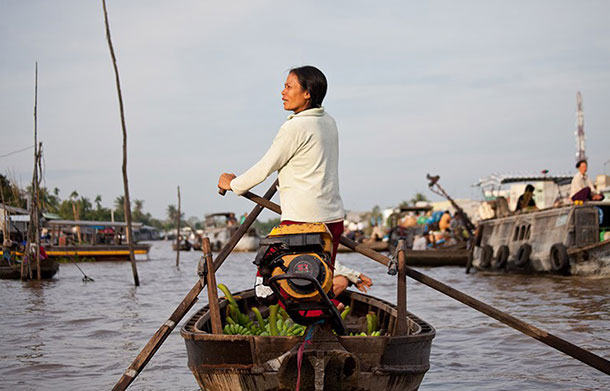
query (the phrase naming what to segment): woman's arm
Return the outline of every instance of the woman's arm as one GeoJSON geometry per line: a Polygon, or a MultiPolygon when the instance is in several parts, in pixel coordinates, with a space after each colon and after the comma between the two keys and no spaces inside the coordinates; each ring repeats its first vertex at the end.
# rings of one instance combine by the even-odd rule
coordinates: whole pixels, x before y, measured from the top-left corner
{"type": "Polygon", "coordinates": [[[291,159],[298,147],[298,142],[292,133],[281,128],[269,149],[259,161],[244,173],[230,180],[230,189],[239,195],[246,193],[250,189],[264,181],[270,174],[280,169],[291,159]]]}

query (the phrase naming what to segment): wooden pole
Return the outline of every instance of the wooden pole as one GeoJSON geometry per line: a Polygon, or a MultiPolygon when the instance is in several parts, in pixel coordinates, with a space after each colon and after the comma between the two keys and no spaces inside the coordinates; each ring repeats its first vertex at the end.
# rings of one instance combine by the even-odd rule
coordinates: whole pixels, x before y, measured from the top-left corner
{"type": "Polygon", "coordinates": [[[124,189],[124,205],[125,219],[127,226],[127,237],[129,246],[130,258],[135,286],[139,286],[139,279],[135,259],[132,224],[127,169],[127,133],[123,102],[118,68],[116,58],[113,47],[111,37],[106,4],[105,0],[102,0],[104,15],[107,40],[112,61],[114,70],[119,103],[121,123],[123,136],[123,160],[122,169],[124,189]]]}
{"type": "MultiPolygon", "coordinates": [[[[606,359],[523,321],[480,301],[445,284],[406,266],[404,266],[406,275],[444,294],[517,330],[598,370],[610,376],[610,362],[606,359]]],[[[391,260],[387,257],[371,249],[365,245],[354,241],[342,235],[340,243],[353,250],[360,253],[381,264],[387,266],[391,260]]],[[[260,205],[269,205],[270,210],[281,213],[280,206],[270,201],[258,202],[261,198],[249,192],[242,196],[252,200],[260,205]]]]}
{"type": "MultiPolygon", "coordinates": [[[[134,360],[128,369],[122,376],[112,389],[114,391],[123,391],[128,387],[143,369],[173,330],[180,320],[185,316],[189,309],[193,306],[205,284],[205,280],[196,283],[170,317],[157,331],[134,360]]],[[[248,216],[244,222],[232,236],[222,250],[218,253],[212,269],[216,272],[242,237],[254,222],[264,208],[260,205],[256,205],[248,216]]],[[[276,180],[268,191],[265,193],[264,198],[268,200],[272,198],[276,191],[278,181],[276,180]]]]}
{"type": "Polygon", "coordinates": [[[35,205],[32,215],[34,216],[34,229],[35,239],[34,241],[36,248],[34,252],[36,258],[37,272],[37,280],[41,280],[40,251],[40,235],[39,212],[39,171],[41,155],[41,144],[38,146],[37,131],[37,102],[38,80],[38,65],[36,61],[35,68],[35,92],[34,115],[34,133],[35,155],[35,163],[33,187],[33,205],[35,205]]]}
{"type": "Polygon", "coordinates": [[[402,239],[398,241],[397,249],[398,255],[398,262],[397,301],[397,308],[398,312],[397,317],[397,324],[395,332],[395,335],[408,335],[407,310],[407,293],[405,251],[405,241],[402,239]]]}
{"type": "Polygon", "coordinates": [[[1,183],[0,184],[0,194],[3,210],[3,240],[5,241],[10,240],[10,232],[9,219],[10,219],[8,211],[6,208],[6,204],[4,196],[4,189],[1,183]]]}
{"type": "Polygon", "coordinates": [[[209,309],[212,333],[215,334],[222,334],[223,332],[218,300],[217,285],[215,277],[214,265],[213,265],[211,245],[208,237],[204,237],[202,240],[202,246],[203,256],[205,260],[207,273],[206,278],[208,297],[209,309]]]}
{"type": "Polygon", "coordinates": [[[41,280],[40,248],[40,238],[41,234],[40,219],[41,212],[40,211],[40,180],[41,166],[42,146],[42,142],[40,142],[38,147],[36,175],[35,187],[34,191],[35,207],[35,212],[34,216],[35,224],[35,242],[36,248],[35,252],[37,269],[37,280],[41,280]]]}
{"type": "Polygon", "coordinates": [[[177,223],[176,248],[176,267],[180,266],[179,265],[180,246],[180,242],[181,236],[180,238],[181,212],[181,204],[180,187],[178,186],[177,188],[178,202],[177,219],[176,217],[177,223]]]}

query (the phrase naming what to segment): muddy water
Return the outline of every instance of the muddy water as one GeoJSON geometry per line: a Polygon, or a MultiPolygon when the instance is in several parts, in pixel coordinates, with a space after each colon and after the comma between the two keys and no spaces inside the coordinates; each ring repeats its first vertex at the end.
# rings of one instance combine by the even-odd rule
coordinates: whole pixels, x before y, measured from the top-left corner
{"type": "MultiPolygon", "coordinates": [[[[150,260],[138,263],[141,287],[133,287],[130,263],[81,263],[80,268],[96,282],[83,283],[81,273],[73,264],[62,264],[57,278],[43,283],[0,280],[2,315],[0,319],[0,390],[107,390],[111,388],[151,336],[173,311],[197,279],[195,273],[199,252],[181,252],[179,269],[175,267],[175,256],[169,242],[153,242],[150,260]]],[[[610,377],[575,360],[419,283],[408,280],[408,309],[431,323],[437,330],[431,353],[431,368],[420,387],[425,390],[610,390],[610,377]]],[[[553,277],[501,276],[479,273],[466,275],[462,268],[419,268],[419,270],[483,301],[606,358],[610,358],[610,279],[553,277]]],[[[186,364],[186,351],[179,331],[175,330],[129,390],[198,390],[197,385],[186,364]]],[[[345,265],[359,269],[374,279],[372,294],[395,302],[395,279],[387,275],[385,268],[356,254],[339,254],[339,258],[345,265]]],[[[253,254],[234,253],[218,272],[217,280],[229,286],[234,291],[251,287],[253,283],[253,254]]],[[[196,308],[206,301],[204,293],[196,308]]]]}

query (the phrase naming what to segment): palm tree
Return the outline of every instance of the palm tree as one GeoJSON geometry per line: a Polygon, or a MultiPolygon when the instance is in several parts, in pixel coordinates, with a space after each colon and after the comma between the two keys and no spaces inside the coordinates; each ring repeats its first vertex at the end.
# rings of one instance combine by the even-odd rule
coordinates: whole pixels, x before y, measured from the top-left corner
{"type": "MultiPolygon", "coordinates": [[[[78,221],[80,219],[78,210],[76,207],[75,200],[77,199],[78,195],[77,191],[75,189],[70,195],[70,200],[72,205],[74,220],[78,221]]],[[[81,227],[77,226],[76,229],[79,245],[82,244],[82,238],[80,228],[81,227]]]]}

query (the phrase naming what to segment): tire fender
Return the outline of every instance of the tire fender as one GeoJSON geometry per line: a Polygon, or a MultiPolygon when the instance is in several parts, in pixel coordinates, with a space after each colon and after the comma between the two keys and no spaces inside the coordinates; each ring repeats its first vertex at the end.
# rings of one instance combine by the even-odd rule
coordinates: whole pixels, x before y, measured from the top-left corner
{"type": "Polygon", "coordinates": [[[553,271],[558,273],[566,271],[569,266],[569,258],[567,250],[565,246],[561,243],[556,243],[551,247],[550,252],[550,259],[551,267],[553,271]]]}
{"type": "Polygon", "coordinates": [[[515,258],[515,265],[520,268],[524,267],[529,263],[532,250],[531,244],[525,243],[521,245],[517,251],[515,258]]]}
{"type": "Polygon", "coordinates": [[[500,269],[504,268],[506,264],[510,254],[510,251],[507,245],[501,245],[498,249],[496,256],[494,260],[493,267],[496,269],[500,269]]]}
{"type": "Polygon", "coordinates": [[[480,263],[480,267],[483,268],[487,268],[491,265],[491,261],[493,257],[493,248],[489,245],[486,244],[482,246],[481,250],[480,263]]]}

